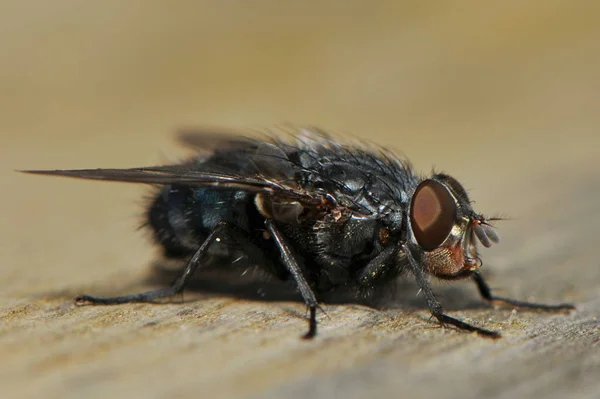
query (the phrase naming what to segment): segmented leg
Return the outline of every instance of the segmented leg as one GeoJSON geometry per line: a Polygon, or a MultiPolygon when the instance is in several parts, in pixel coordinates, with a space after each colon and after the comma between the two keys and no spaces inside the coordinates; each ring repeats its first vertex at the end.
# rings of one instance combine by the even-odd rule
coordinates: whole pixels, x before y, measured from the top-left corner
{"type": "Polygon", "coordinates": [[[439,320],[442,324],[449,324],[463,330],[475,332],[483,336],[491,338],[500,338],[500,333],[472,325],[463,321],[444,314],[443,307],[436,298],[432,290],[422,265],[417,262],[406,245],[403,245],[402,248],[421,291],[425,297],[429,308],[433,316],[439,320]]]}
{"type": "Polygon", "coordinates": [[[397,270],[391,270],[396,266],[396,262],[390,264],[390,260],[394,254],[398,251],[398,246],[388,246],[364,267],[357,279],[358,283],[363,286],[370,286],[374,284],[379,280],[386,278],[389,278],[391,273],[397,273],[397,270]]]}
{"type": "Polygon", "coordinates": [[[510,306],[520,308],[548,311],[562,311],[575,309],[575,307],[571,304],[564,303],[555,305],[550,305],[526,302],[498,296],[492,295],[490,287],[479,273],[475,273],[472,277],[477,286],[482,297],[491,303],[497,305],[510,306]]]}
{"type": "Polygon", "coordinates": [[[316,310],[319,306],[314,293],[303,275],[300,267],[294,258],[285,239],[279,231],[272,220],[268,219],[265,222],[267,229],[274,239],[280,253],[283,263],[294,279],[306,304],[310,310],[309,323],[309,330],[304,336],[305,339],[311,339],[316,335],[317,329],[316,310]]]}
{"type": "Polygon", "coordinates": [[[138,302],[153,302],[161,298],[171,297],[182,292],[187,282],[197,269],[202,266],[202,261],[210,246],[216,242],[219,236],[226,232],[234,238],[247,251],[251,251],[255,255],[260,255],[260,251],[255,247],[243,233],[227,222],[220,222],[207,237],[188,262],[181,275],[172,283],[171,287],[162,289],[153,290],[135,294],[112,297],[97,297],[86,295],[79,296],[75,300],[78,305],[93,304],[107,305],[138,302]]]}

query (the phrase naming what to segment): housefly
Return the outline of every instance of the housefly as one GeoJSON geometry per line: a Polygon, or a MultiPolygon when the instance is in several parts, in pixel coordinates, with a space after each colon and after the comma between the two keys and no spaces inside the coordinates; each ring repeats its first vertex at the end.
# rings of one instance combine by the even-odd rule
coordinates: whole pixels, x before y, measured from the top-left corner
{"type": "Polygon", "coordinates": [[[195,158],[181,164],[123,169],[31,170],[26,173],[159,185],[160,189],[146,212],[147,224],[167,258],[187,260],[186,266],[169,288],[115,297],[81,296],[75,299],[78,304],[115,304],[135,302],[151,302],[181,293],[193,274],[207,264],[211,252],[225,240],[235,243],[237,250],[252,259],[270,274],[282,280],[293,280],[309,310],[307,338],[314,337],[317,331],[318,296],[341,286],[374,287],[407,272],[412,273],[432,314],[439,322],[496,339],[500,333],[476,326],[447,315],[431,289],[429,276],[447,280],[470,279],[475,283],[483,299],[494,304],[554,311],[574,308],[571,304],[548,305],[523,302],[493,295],[479,271],[481,264],[477,244],[489,247],[499,240],[489,219],[475,211],[463,186],[451,176],[439,172],[423,178],[414,172],[408,161],[383,148],[364,144],[343,144],[317,129],[301,129],[286,138],[264,137],[259,139],[239,136],[202,133],[181,134],[180,139],[199,153],[195,158]]]}

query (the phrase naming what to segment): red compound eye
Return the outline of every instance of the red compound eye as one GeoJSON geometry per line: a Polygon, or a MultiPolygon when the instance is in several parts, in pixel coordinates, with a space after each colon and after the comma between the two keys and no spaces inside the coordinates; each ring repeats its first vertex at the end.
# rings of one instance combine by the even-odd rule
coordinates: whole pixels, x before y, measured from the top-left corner
{"type": "Polygon", "coordinates": [[[440,246],[449,234],[455,222],[457,207],[454,199],[450,194],[444,185],[434,180],[424,180],[417,188],[413,196],[410,211],[410,216],[413,233],[419,245],[425,250],[432,250],[440,246]]]}

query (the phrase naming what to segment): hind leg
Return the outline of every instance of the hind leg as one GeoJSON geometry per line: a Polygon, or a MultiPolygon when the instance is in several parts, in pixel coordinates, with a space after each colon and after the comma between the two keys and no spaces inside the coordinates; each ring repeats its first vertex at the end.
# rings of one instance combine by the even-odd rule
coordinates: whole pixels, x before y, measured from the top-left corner
{"type": "Polygon", "coordinates": [[[262,258],[262,264],[266,265],[268,263],[260,250],[250,240],[247,234],[228,223],[223,221],[216,226],[189,260],[180,276],[175,280],[169,288],[153,290],[140,293],[113,297],[96,297],[88,295],[81,295],[75,299],[76,303],[80,305],[93,304],[107,305],[138,302],[154,302],[159,299],[173,296],[182,292],[186,284],[196,271],[203,266],[203,260],[209,249],[213,244],[218,243],[225,234],[233,238],[246,252],[250,256],[256,259],[258,257],[262,258]]]}

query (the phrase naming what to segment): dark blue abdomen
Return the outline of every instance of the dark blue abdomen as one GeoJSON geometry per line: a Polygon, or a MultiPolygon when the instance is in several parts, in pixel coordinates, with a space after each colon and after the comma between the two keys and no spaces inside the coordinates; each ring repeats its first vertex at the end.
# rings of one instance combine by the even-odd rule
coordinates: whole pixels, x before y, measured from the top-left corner
{"type": "Polygon", "coordinates": [[[197,250],[207,236],[222,220],[238,228],[252,234],[255,230],[254,226],[262,226],[262,219],[254,204],[254,195],[243,191],[192,187],[177,185],[170,185],[162,188],[154,200],[148,212],[148,220],[157,242],[163,246],[165,255],[169,257],[185,257],[197,250]]]}

